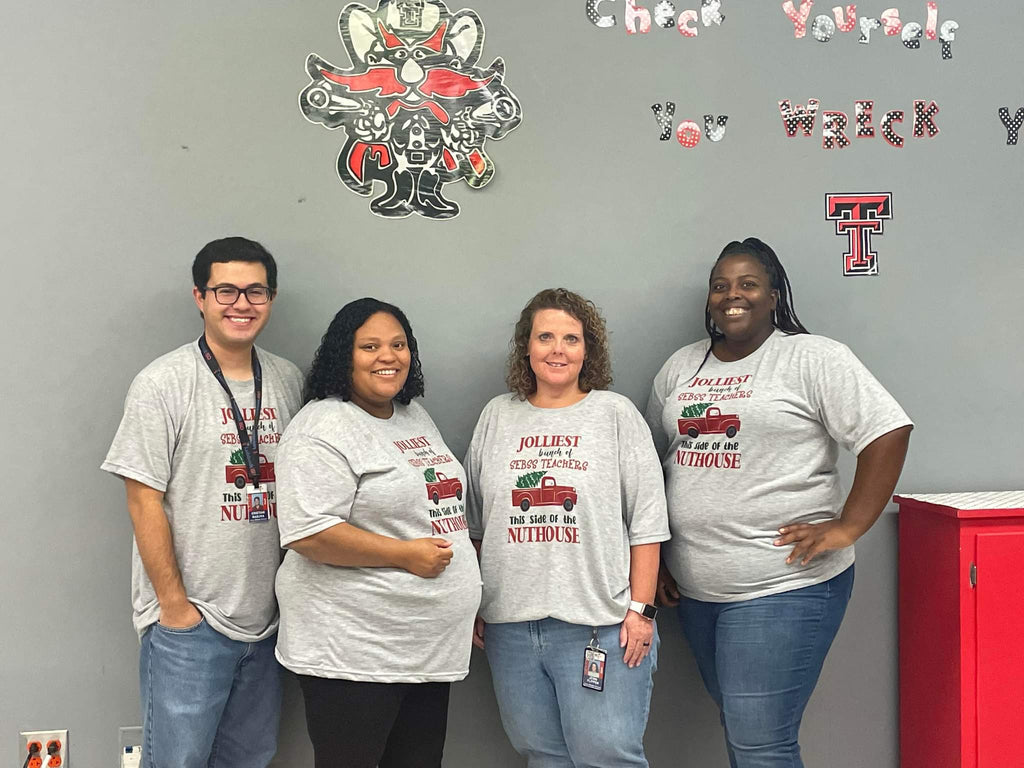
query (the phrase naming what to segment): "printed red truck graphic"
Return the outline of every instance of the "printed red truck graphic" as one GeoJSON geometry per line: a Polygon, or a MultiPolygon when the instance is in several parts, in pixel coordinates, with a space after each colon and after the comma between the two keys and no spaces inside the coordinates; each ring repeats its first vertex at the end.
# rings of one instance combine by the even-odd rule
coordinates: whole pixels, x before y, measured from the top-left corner
{"type": "Polygon", "coordinates": [[[541,479],[539,487],[529,488],[516,488],[512,490],[512,505],[517,506],[524,511],[528,510],[531,506],[543,506],[560,505],[567,511],[571,511],[577,502],[577,493],[574,487],[557,485],[554,478],[546,476],[541,479]]]}
{"type": "MultiPolygon", "coordinates": [[[[249,481],[247,470],[244,464],[230,464],[226,466],[226,482],[234,484],[237,488],[242,489],[249,481]]],[[[259,478],[261,483],[276,481],[274,466],[272,462],[268,461],[263,453],[259,454],[260,471],[259,478]]]]}
{"type": "Polygon", "coordinates": [[[678,419],[678,428],[680,435],[684,434],[696,439],[700,434],[724,434],[731,439],[740,430],[740,420],[737,415],[731,414],[723,415],[718,407],[709,407],[701,417],[686,417],[678,419]]]}
{"type": "Polygon", "coordinates": [[[427,494],[428,498],[432,500],[435,505],[442,499],[454,497],[461,501],[463,496],[463,486],[461,482],[458,478],[447,478],[443,473],[437,472],[435,481],[426,483],[427,494]]]}

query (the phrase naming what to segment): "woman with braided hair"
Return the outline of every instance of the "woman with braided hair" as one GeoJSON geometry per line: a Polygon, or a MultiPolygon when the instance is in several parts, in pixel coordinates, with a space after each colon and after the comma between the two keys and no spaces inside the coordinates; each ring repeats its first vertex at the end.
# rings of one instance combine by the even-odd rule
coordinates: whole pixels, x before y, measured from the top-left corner
{"type": "Polygon", "coordinates": [[[853,585],[854,542],[877,520],[899,478],[913,425],[903,410],[844,344],[808,332],[794,312],[790,281],[772,248],[754,237],[726,245],[711,271],[704,319],[709,338],[682,348],[671,356],[655,377],[646,416],[662,451],[672,539],[663,552],[658,592],[662,604],[675,605],[708,692],[719,706],[731,768],[802,768],[798,737],[803,712],[842,619],[853,585]],[[839,444],[856,453],[857,467],[852,489],[843,501],[836,465],[839,444]]]}

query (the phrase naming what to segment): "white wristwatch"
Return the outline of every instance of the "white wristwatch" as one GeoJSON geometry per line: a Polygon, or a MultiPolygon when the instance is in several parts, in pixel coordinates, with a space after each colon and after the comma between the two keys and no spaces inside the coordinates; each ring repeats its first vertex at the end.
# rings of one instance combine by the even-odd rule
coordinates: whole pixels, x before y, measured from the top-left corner
{"type": "Polygon", "coordinates": [[[656,617],[658,609],[653,605],[631,600],[629,603],[629,610],[635,611],[648,620],[652,620],[656,617]]]}

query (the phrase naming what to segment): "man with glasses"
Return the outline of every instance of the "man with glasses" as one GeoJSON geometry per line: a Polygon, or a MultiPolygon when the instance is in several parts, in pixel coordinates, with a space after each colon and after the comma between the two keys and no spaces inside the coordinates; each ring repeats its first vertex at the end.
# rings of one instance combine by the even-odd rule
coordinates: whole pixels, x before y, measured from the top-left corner
{"type": "Polygon", "coordinates": [[[124,479],[135,538],[132,574],[133,621],[141,639],[140,681],[143,722],[143,766],[165,768],[264,768],[275,755],[281,694],[279,671],[274,655],[278,617],[273,585],[280,558],[272,466],[281,432],[301,406],[302,375],[294,365],[253,345],[268,320],[278,284],[275,259],[257,242],[233,236],[206,244],[193,262],[193,295],[203,321],[203,335],[154,361],[136,376],[127,395],[123,419],[102,468],[124,479]]]}

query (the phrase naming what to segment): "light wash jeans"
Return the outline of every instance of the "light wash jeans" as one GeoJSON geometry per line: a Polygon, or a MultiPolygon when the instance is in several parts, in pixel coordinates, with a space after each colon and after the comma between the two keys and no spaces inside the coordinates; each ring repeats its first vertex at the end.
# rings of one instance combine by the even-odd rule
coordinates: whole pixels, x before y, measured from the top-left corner
{"type": "Polygon", "coordinates": [[[731,768],[803,768],[798,739],[803,712],[816,684],[827,653],[841,623],[853,588],[854,566],[823,583],[770,596],[732,603],[714,603],[682,598],[678,609],[683,631],[693,651],[706,688],[720,709],[731,768]]]}
{"type": "Polygon", "coordinates": [[[599,628],[599,644],[607,653],[604,691],[600,692],[582,688],[584,652],[592,637],[592,628],[548,618],[537,621],[485,625],[485,646],[503,726],[515,750],[527,758],[529,768],[607,768],[648,767],[643,747],[659,641],[656,627],[650,653],[638,667],[631,669],[624,664],[618,624],[599,628]]]}
{"type": "Polygon", "coordinates": [[[193,627],[177,630],[154,624],[143,634],[140,658],[140,681],[143,722],[143,768],[265,768],[275,755],[281,704],[280,670],[274,655],[276,635],[254,644],[231,640],[209,627],[204,620],[193,627]]]}

